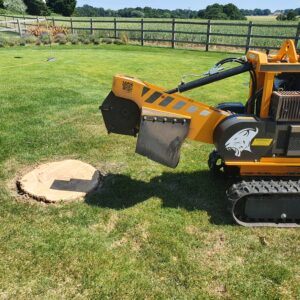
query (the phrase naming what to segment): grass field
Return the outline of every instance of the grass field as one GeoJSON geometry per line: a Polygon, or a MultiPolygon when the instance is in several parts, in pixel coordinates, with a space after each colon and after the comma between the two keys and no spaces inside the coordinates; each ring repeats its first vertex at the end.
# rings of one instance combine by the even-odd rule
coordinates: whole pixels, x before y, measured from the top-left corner
{"type": "MultiPolygon", "coordinates": [[[[227,183],[220,179],[215,179],[208,173],[206,161],[212,146],[187,141],[183,147],[181,162],[176,170],[169,169],[134,154],[135,138],[107,134],[98,107],[110,90],[113,74],[124,73],[170,88],[178,83],[183,73],[201,73],[228,54],[162,49],[145,47],[104,45],[97,47],[14,48],[0,49],[1,74],[0,83],[0,206],[0,298],[5,299],[257,299],[295,299],[300,297],[300,233],[294,229],[248,229],[234,225],[227,211],[224,193],[227,183]],[[15,196],[13,180],[23,170],[37,163],[75,157],[94,165],[105,175],[104,185],[100,192],[82,202],[56,206],[33,203],[15,196]],[[56,57],[56,62],[46,62],[47,57],[56,57]]],[[[243,75],[186,94],[212,105],[222,101],[242,101],[246,98],[248,78],[243,75]]]]}
{"type": "MultiPolygon", "coordinates": [[[[246,45],[249,19],[254,22],[252,33],[261,37],[253,37],[251,41],[251,46],[270,47],[279,47],[283,39],[290,38],[294,39],[296,36],[298,22],[279,22],[271,15],[266,17],[249,17],[248,21],[212,21],[211,30],[212,35],[210,41],[211,43],[241,45],[246,45]],[[287,25],[292,27],[272,27],[266,25],[287,25]],[[218,36],[217,34],[229,34],[229,36],[218,36]],[[246,35],[244,36],[230,36],[230,34],[246,35]],[[279,39],[275,36],[282,36],[283,38],[279,39]],[[265,26],[263,27],[256,26],[260,24],[265,26]],[[233,23],[233,25],[228,25],[228,23],[233,23]],[[265,38],[269,36],[272,38],[265,38]]],[[[176,24],[176,31],[182,31],[176,35],[176,40],[181,41],[201,43],[206,43],[207,37],[207,25],[203,24],[176,24]]],[[[144,23],[144,31],[144,39],[156,39],[172,40],[172,20],[168,19],[144,19],[145,21],[159,21],[163,23],[144,23]],[[168,32],[156,32],[159,30],[164,30],[168,32]],[[165,23],[167,21],[170,23],[165,23]]],[[[117,32],[117,35],[126,34],[131,40],[139,40],[141,37],[141,28],[140,19],[128,18],[117,18],[117,28],[121,30],[117,32]],[[139,21],[135,23],[122,23],[122,21],[128,21],[132,22],[139,21]]],[[[93,26],[96,34],[102,37],[114,37],[114,27],[113,18],[93,18],[94,21],[93,26]],[[107,21],[102,23],[98,21],[107,21]]],[[[74,28],[82,28],[79,30],[75,29],[74,31],[80,34],[90,34],[89,28],[91,27],[90,18],[78,18],[74,17],[73,22],[74,28]]],[[[70,18],[64,18],[60,17],[54,24],[70,27],[70,18]]],[[[198,20],[182,20],[178,19],[177,21],[207,22],[207,20],[200,19],[198,20]]],[[[183,43],[177,42],[177,45],[186,47],[188,43],[183,43]]],[[[1,15],[0,20],[5,19],[1,15]]]]}

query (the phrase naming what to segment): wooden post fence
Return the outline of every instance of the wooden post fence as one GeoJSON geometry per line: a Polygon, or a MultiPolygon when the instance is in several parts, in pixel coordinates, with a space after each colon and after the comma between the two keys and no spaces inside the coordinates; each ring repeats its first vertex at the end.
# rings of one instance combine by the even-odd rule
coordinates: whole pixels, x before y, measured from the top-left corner
{"type": "Polygon", "coordinates": [[[206,43],[206,51],[209,51],[210,40],[211,34],[211,20],[208,20],[207,24],[207,28],[206,43]]]}
{"type": "Polygon", "coordinates": [[[74,34],[73,24],[73,20],[74,19],[70,18],[70,23],[71,33],[74,34]]]}
{"type": "Polygon", "coordinates": [[[24,30],[26,33],[26,20],[24,14],[23,16],[23,22],[24,30]]]}
{"type": "MultiPolygon", "coordinates": [[[[99,30],[106,31],[110,31],[114,38],[118,38],[119,32],[126,31],[134,33],[130,38],[139,42],[142,47],[147,41],[152,42],[168,42],[173,49],[177,44],[196,45],[200,45],[204,46],[206,51],[210,51],[210,46],[214,45],[220,47],[232,47],[242,49],[246,51],[252,48],[259,49],[267,49],[274,50],[279,48],[279,41],[290,39],[294,40],[298,50],[300,50],[300,23],[272,24],[269,25],[250,22],[227,22],[195,20],[149,20],[142,18],[139,20],[119,20],[115,18],[111,20],[99,19],[94,20],[90,18],[78,21],[73,18],[67,19],[61,19],[52,17],[52,25],[55,26],[57,21],[67,23],[71,33],[75,33],[76,30],[83,30],[88,31],[92,34],[99,30]],[[287,29],[285,34],[280,35],[276,35],[276,30],[283,28],[287,29]],[[124,23],[128,24],[128,29],[118,28],[118,23],[124,23]],[[221,32],[212,30],[212,26],[217,26],[224,28],[221,32]],[[259,29],[268,27],[268,31],[256,30],[254,35],[254,27],[259,29]],[[244,29],[241,33],[232,29],[237,27],[244,29]],[[148,23],[158,25],[149,28],[145,26],[148,23]],[[236,37],[233,42],[228,42],[227,39],[236,37]],[[182,25],[189,25],[187,29],[181,29],[182,25]],[[168,24],[171,28],[164,29],[164,24],[168,24]],[[196,30],[200,24],[204,30],[196,30]],[[110,27],[100,26],[103,24],[110,24],[110,27]],[[83,23],[83,25],[74,24],[74,22],[83,23]],[[263,43],[261,45],[257,43],[263,39],[263,43]],[[164,37],[164,34],[168,34],[169,38],[164,37]],[[269,30],[274,29],[273,35],[269,30]],[[129,26],[134,23],[133,29],[129,26]],[[101,24],[97,27],[94,23],[101,24]],[[225,30],[230,27],[231,30],[225,30]]],[[[36,17],[5,15],[0,15],[2,18],[2,24],[10,30],[23,34],[28,26],[38,26],[43,19],[48,22],[46,18],[40,19],[36,17]]]]}
{"type": "Polygon", "coordinates": [[[144,21],[145,20],[141,19],[141,46],[144,46],[144,21]]]}
{"type": "Polygon", "coordinates": [[[298,24],[295,40],[295,44],[296,48],[298,47],[298,43],[300,38],[299,35],[300,37],[300,21],[298,24]]]}
{"type": "Polygon", "coordinates": [[[245,52],[247,53],[249,50],[251,45],[251,41],[253,25],[252,21],[250,21],[248,27],[248,32],[247,36],[246,45],[245,52]]]}
{"type": "Polygon", "coordinates": [[[18,31],[21,38],[22,36],[22,31],[19,17],[17,20],[18,31]]]}
{"type": "Polygon", "coordinates": [[[174,18],[172,21],[172,37],[171,44],[173,49],[175,48],[176,36],[175,37],[176,31],[175,33],[176,27],[176,22],[174,18]]]}
{"type": "Polygon", "coordinates": [[[93,35],[93,20],[91,17],[90,22],[90,34],[93,35]]]}
{"type": "Polygon", "coordinates": [[[114,18],[114,37],[116,40],[118,36],[117,33],[117,20],[118,19],[114,18]]]}

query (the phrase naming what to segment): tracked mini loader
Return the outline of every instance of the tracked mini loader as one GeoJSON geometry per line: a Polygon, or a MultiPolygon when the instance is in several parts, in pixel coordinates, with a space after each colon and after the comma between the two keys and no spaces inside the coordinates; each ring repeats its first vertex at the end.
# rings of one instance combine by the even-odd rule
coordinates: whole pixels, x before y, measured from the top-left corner
{"type": "Polygon", "coordinates": [[[164,165],[175,168],[179,162],[181,145],[186,138],[215,145],[215,149],[209,156],[208,164],[211,171],[217,174],[222,173],[234,179],[235,183],[226,191],[233,219],[240,225],[249,226],[300,227],[300,59],[293,41],[288,39],[275,55],[250,50],[244,58],[226,59],[219,62],[204,76],[196,80],[181,84],[170,91],[128,76],[118,75],[114,77],[112,90],[101,106],[102,115],[109,133],[137,136],[136,152],[164,165]],[[215,108],[183,96],[183,92],[240,74],[248,71],[250,75],[250,96],[246,104],[236,103],[222,103],[215,108]],[[224,64],[231,62],[238,64],[235,68],[225,69],[224,64]]]}

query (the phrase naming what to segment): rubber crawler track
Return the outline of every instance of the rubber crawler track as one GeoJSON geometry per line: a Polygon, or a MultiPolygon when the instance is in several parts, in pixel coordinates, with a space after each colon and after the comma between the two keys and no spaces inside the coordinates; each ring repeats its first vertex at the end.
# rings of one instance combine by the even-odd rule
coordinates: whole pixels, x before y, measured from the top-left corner
{"type": "MultiPolygon", "coordinates": [[[[242,226],[253,227],[300,227],[300,215],[291,219],[277,216],[265,218],[250,218],[242,214],[244,210],[245,212],[246,202],[249,197],[258,201],[263,201],[267,198],[271,199],[269,203],[276,198],[273,204],[266,204],[270,206],[270,212],[276,203],[276,201],[290,201],[286,199],[292,198],[295,201],[300,203],[300,180],[252,180],[248,181],[242,181],[231,186],[227,191],[227,195],[229,202],[229,208],[235,221],[242,226]]],[[[296,211],[300,211],[299,207],[296,211]]]]}

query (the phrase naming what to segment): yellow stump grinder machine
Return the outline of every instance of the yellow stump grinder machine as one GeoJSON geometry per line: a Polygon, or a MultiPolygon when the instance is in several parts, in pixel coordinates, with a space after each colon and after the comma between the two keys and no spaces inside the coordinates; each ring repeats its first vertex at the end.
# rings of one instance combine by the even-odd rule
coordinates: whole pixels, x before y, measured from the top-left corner
{"type": "Polygon", "coordinates": [[[233,219],[240,225],[249,226],[300,227],[300,57],[297,53],[294,41],[290,40],[284,42],[277,54],[264,53],[250,50],[244,58],[230,58],[220,61],[205,75],[196,80],[181,84],[170,91],[128,76],[115,75],[112,90],[101,106],[102,113],[108,133],[137,136],[136,152],[164,165],[175,168],[179,162],[181,145],[186,138],[214,145],[216,150],[209,155],[208,166],[213,173],[223,173],[231,178],[235,178],[235,183],[226,191],[233,219]],[[250,92],[249,99],[245,105],[241,103],[223,103],[213,107],[183,96],[183,92],[246,72],[250,72],[250,92]],[[237,63],[236,67],[226,69],[222,67],[227,63],[237,63]]]}

